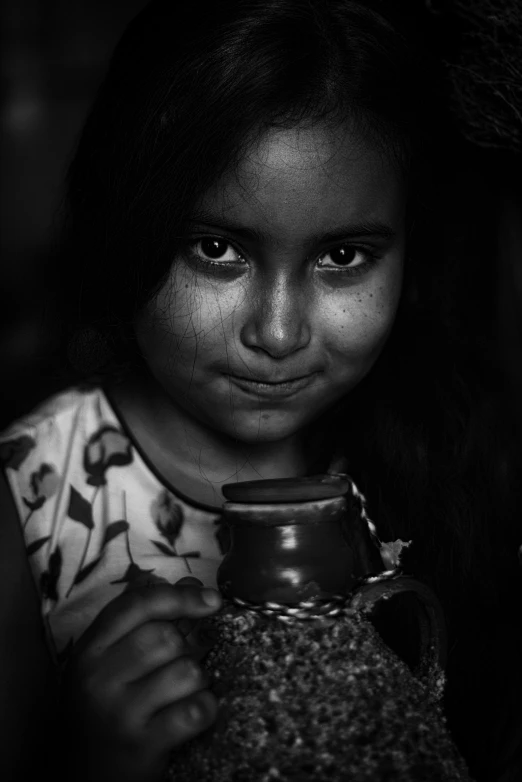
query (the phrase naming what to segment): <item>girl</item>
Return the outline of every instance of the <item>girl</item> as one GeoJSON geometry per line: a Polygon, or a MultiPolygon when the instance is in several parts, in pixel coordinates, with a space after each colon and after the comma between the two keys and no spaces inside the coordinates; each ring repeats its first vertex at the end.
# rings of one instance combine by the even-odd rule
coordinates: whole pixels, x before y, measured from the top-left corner
{"type": "Polygon", "coordinates": [[[299,476],[335,469],[348,470],[366,493],[382,538],[413,540],[403,564],[436,590],[446,609],[450,636],[448,711],[451,728],[477,779],[507,780],[518,748],[517,637],[505,599],[517,587],[516,538],[510,531],[510,462],[498,420],[495,440],[483,424],[489,414],[450,328],[442,221],[451,134],[445,124],[435,76],[420,56],[428,43],[411,7],[392,20],[388,4],[363,0],[228,0],[214,4],[194,0],[181,17],[174,2],[152,2],[130,25],[117,48],[81,138],[68,178],[68,207],[59,276],[69,360],[77,372],[65,389],[3,433],[2,621],[11,644],[1,652],[6,695],[1,705],[13,737],[10,756],[22,777],[20,751],[45,752],[68,779],[131,782],[160,780],[172,750],[213,723],[217,706],[199,663],[208,642],[192,633],[192,621],[220,608],[215,576],[227,543],[220,522],[223,485],[232,481],[299,476]],[[508,679],[494,678],[486,633],[501,637],[508,679]]]}

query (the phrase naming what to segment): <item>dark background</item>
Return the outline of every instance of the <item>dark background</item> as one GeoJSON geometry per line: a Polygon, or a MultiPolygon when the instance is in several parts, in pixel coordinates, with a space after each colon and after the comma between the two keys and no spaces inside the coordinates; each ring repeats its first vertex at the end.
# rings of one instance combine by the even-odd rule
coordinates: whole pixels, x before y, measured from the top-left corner
{"type": "Polygon", "coordinates": [[[3,0],[0,5],[2,42],[1,230],[0,297],[0,428],[54,390],[57,383],[52,358],[56,334],[49,288],[51,256],[56,233],[63,178],[84,120],[111,53],[126,24],[146,4],[144,0],[3,0]]]}
{"type": "MultiPolygon", "coordinates": [[[[128,21],[145,5],[145,0],[4,0],[1,5],[2,49],[1,227],[0,302],[0,429],[61,386],[56,356],[57,330],[50,287],[53,244],[56,240],[63,178],[85,117],[112,50],[128,21]]],[[[521,185],[516,176],[521,157],[464,143],[447,188],[451,217],[446,227],[448,251],[454,254],[457,271],[448,295],[459,301],[458,325],[472,352],[485,359],[484,373],[494,373],[499,360],[522,391],[518,357],[522,338],[522,286],[520,257],[522,244],[521,185]]],[[[454,47],[459,32],[439,16],[436,37],[443,47],[454,47]]]]}

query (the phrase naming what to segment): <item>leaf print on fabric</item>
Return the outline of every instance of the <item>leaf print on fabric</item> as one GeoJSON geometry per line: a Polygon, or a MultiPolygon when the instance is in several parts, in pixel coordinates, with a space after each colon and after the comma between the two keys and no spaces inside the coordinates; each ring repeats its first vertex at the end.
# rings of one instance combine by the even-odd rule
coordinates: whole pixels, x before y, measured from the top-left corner
{"type": "Polygon", "coordinates": [[[49,540],[51,536],[49,535],[38,539],[26,547],[26,553],[28,557],[35,553],[49,540]]]}
{"type": "Polygon", "coordinates": [[[92,506],[71,484],[70,491],[69,504],[67,514],[69,518],[80,523],[90,530],[93,530],[94,524],[92,514],[92,506]]]}
{"type": "Polygon", "coordinates": [[[110,523],[106,529],[104,538],[102,546],[104,547],[113,539],[120,534],[128,530],[129,528],[129,523],[125,520],[121,520],[114,522],[110,523]]]}
{"type": "Polygon", "coordinates": [[[62,556],[60,547],[58,546],[50,556],[48,564],[48,569],[40,574],[40,587],[44,598],[47,598],[56,602],[58,599],[57,585],[61,574],[62,562],[62,556]]]}
{"type": "Polygon", "coordinates": [[[36,445],[36,441],[28,435],[23,435],[19,437],[1,444],[0,447],[0,462],[6,467],[17,470],[25,460],[29,453],[36,445]]]}
{"type": "Polygon", "coordinates": [[[104,425],[94,434],[90,437],[84,449],[83,467],[88,476],[87,481],[88,485],[97,486],[106,485],[106,473],[111,466],[125,466],[131,463],[133,459],[132,446],[128,437],[119,429],[111,425],[104,425]]]}
{"type": "Polygon", "coordinates": [[[23,497],[24,504],[32,511],[40,509],[46,501],[56,493],[60,482],[60,478],[54,466],[49,464],[43,463],[38,470],[31,473],[30,482],[31,489],[33,494],[32,498],[23,497]]]}
{"type": "Polygon", "coordinates": [[[181,554],[177,554],[174,550],[170,548],[165,544],[158,541],[153,540],[152,543],[157,547],[159,551],[168,556],[174,557],[191,558],[198,558],[201,556],[201,552],[198,551],[184,552],[181,554]]]}
{"type": "MultiPolygon", "coordinates": [[[[98,564],[102,558],[102,555],[81,569],[76,575],[74,580],[73,585],[77,585],[86,579],[98,564]]],[[[67,593],[69,594],[71,590],[67,593]]]]}
{"type": "Polygon", "coordinates": [[[136,588],[136,587],[147,583],[151,580],[149,575],[156,569],[154,568],[147,570],[142,569],[132,561],[127,568],[122,578],[109,582],[112,584],[127,583],[126,590],[136,588]]]}
{"type": "Polygon", "coordinates": [[[79,523],[87,529],[87,535],[77,573],[66,594],[68,598],[77,581],[78,575],[82,572],[91,540],[92,532],[94,528],[93,513],[93,506],[98,490],[98,486],[95,490],[92,502],[87,501],[75,488],[74,486],[70,485],[70,489],[69,504],[67,514],[70,519],[79,523]]]}
{"type": "Polygon", "coordinates": [[[152,518],[161,536],[168,542],[170,549],[158,542],[152,541],[163,553],[176,556],[177,554],[175,543],[181,531],[184,521],[183,508],[175,499],[171,493],[164,488],[155,500],[151,503],[151,512],[152,518]]]}
{"type": "MultiPolygon", "coordinates": [[[[119,520],[108,525],[106,529],[102,545],[103,550],[108,543],[119,535],[128,530],[129,526],[128,522],[124,520],[119,520]]],[[[85,566],[80,568],[75,577],[73,583],[67,593],[68,597],[73,588],[75,586],[83,582],[91,573],[103,558],[104,553],[102,550],[102,554],[85,566]]],[[[82,557],[82,564],[85,558],[86,557],[82,557]]]]}
{"type": "Polygon", "coordinates": [[[152,540],[152,543],[156,546],[159,551],[167,556],[174,557],[178,556],[175,550],[174,550],[167,545],[159,541],[152,540]]]}

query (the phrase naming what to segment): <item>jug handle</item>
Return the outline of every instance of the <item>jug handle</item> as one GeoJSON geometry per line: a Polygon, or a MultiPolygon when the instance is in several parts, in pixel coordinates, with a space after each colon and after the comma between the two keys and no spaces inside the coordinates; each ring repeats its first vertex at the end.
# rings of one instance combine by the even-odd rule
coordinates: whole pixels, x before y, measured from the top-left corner
{"type": "Polygon", "coordinates": [[[363,611],[371,614],[377,604],[384,600],[388,600],[398,594],[405,593],[414,593],[418,599],[420,608],[418,612],[420,636],[420,652],[419,657],[420,663],[414,673],[418,678],[425,678],[439,666],[444,672],[447,661],[447,634],[445,618],[441,603],[431,589],[421,582],[408,575],[398,575],[383,579],[378,576],[374,577],[367,577],[361,585],[355,588],[348,604],[350,608],[363,611]]]}

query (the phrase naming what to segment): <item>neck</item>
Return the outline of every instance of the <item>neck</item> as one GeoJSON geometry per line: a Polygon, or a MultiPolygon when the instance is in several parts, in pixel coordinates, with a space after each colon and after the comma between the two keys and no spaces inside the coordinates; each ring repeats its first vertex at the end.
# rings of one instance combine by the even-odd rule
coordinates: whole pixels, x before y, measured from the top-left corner
{"type": "Polygon", "coordinates": [[[137,443],[159,473],[178,490],[190,498],[215,507],[220,507],[224,500],[221,486],[233,482],[303,476],[320,470],[308,456],[311,449],[305,449],[301,433],[282,441],[251,444],[242,443],[207,427],[173,402],[153,379],[133,377],[109,389],[115,404],[137,443]]]}

